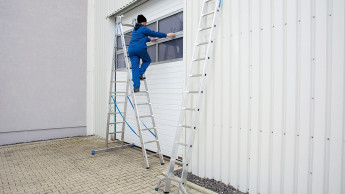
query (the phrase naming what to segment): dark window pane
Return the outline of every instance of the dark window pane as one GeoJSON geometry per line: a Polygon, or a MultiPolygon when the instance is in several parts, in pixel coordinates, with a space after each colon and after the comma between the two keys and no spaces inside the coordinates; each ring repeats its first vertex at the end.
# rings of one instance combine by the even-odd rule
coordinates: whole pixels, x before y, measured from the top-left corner
{"type": "MultiPolygon", "coordinates": [[[[128,37],[132,35],[132,32],[127,32],[126,34],[125,32],[125,37],[126,45],[129,45],[129,43],[131,39],[131,37],[128,37]]],[[[122,49],[122,45],[121,36],[117,36],[117,50],[121,50],[122,49]]]]}
{"type": "Polygon", "coordinates": [[[126,67],[124,59],[124,54],[118,54],[117,57],[117,66],[116,67],[117,69],[124,68],[126,67]]]}
{"type": "MultiPolygon", "coordinates": [[[[146,27],[150,29],[150,30],[157,31],[157,23],[155,22],[153,23],[146,26],[146,27]]],[[[151,37],[149,36],[149,38],[153,38],[151,37]]]]}
{"type": "Polygon", "coordinates": [[[121,36],[117,36],[117,50],[121,50],[122,49],[121,36]]]}
{"type": "Polygon", "coordinates": [[[156,62],[156,45],[151,45],[153,46],[149,46],[147,49],[148,52],[150,56],[152,64],[154,62],[156,62]]]}
{"type": "Polygon", "coordinates": [[[158,44],[158,61],[162,61],[174,59],[181,58],[183,57],[183,38],[178,38],[180,39],[176,39],[158,44]]]}
{"type": "Polygon", "coordinates": [[[150,29],[150,30],[157,31],[157,23],[155,22],[153,23],[146,26],[146,27],[150,29]]]}
{"type": "Polygon", "coordinates": [[[176,32],[183,31],[183,12],[179,12],[181,13],[178,13],[169,17],[163,19],[159,21],[158,28],[159,28],[159,32],[168,33],[172,32],[176,32]]]}

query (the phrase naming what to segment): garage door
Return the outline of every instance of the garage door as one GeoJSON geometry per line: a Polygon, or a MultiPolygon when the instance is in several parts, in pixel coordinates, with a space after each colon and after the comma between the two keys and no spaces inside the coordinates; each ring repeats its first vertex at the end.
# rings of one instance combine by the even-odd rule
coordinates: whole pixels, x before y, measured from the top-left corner
{"type": "MultiPolygon", "coordinates": [[[[124,14],[123,23],[130,23],[139,14],[143,14],[148,20],[148,27],[153,30],[167,33],[172,32],[178,32],[175,39],[168,38],[159,40],[157,44],[148,43],[148,49],[152,62],[146,73],[147,81],[151,97],[156,124],[162,151],[164,155],[170,156],[177,126],[182,96],[184,79],[183,48],[183,1],[159,0],[153,0],[147,2],[132,10],[124,14]]],[[[127,108],[127,121],[134,131],[138,131],[133,108],[129,105],[127,108]]],[[[134,133],[131,129],[126,126],[125,139],[126,142],[134,143],[138,146],[140,146],[139,138],[134,133]]],[[[139,115],[148,115],[149,111],[148,107],[139,106],[139,115]]],[[[146,130],[143,135],[145,141],[153,140],[154,136],[146,130]]],[[[137,95],[137,103],[146,102],[146,96],[137,95]]],[[[146,148],[156,152],[156,144],[148,144],[146,148]]],[[[150,118],[142,119],[144,124],[150,127],[151,123],[150,118]]],[[[126,74],[121,73],[117,73],[116,79],[123,80],[126,74]]],[[[118,58],[124,57],[121,48],[117,52],[118,58]]],[[[131,28],[125,28],[124,30],[127,34],[131,34],[131,28]]],[[[119,86],[116,88],[119,92],[125,90],[119,86]]],[[[125,64],[119,64],[117,68],[123,68],[125,64]]],[[[116,119],[121,120],[121,116],[116,119]]],[[[142,84],[141,89],[145,88],[142,84]]]]}

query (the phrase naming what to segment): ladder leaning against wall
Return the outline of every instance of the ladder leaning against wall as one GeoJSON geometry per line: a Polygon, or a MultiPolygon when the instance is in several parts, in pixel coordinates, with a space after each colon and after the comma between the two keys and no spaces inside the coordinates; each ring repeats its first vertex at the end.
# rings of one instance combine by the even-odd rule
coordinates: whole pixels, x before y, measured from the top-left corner
{"type": "Polygon", "coordinates": [[[162,155],[156,127],[148,85],[146,79],[139,81],[144,82],[145,90],[134,93],[134,89],[132,83],[131,67],[127,49],[126,41],[125,37],[130,37],[132,36],[124,35],[123,26],[134,27],[135,21],[134,19],[132,24],[123,24],[122,21],[123,15],[120,16],[116,16],[115,36],[112,67],[109,94],[109,109],[107,119],[106,140],[105,149],[93,150],[92,152],[93,156],[97,151],[107,151],[111,149],[128,146],[134,146],[134,144],[129,144],[124,142],[124,136],[126,125],[140,140],[142,152],[146,168],[149,169],[148,155],[146,149],[146,144],[156,144],[157,148],[157,152],[149,156],[158,155],[162,165],[164,165],[163,155],[162,155]],[[135,113],[137,128],[137,132],[132,128],[126,120],[128,105],[129,102],[135,113]],[[119,35],[121,38],[121,43],[123,51],[123,59],[119,59],[116,54],[118,45],[117,38],[119,35]],[[141,115],[138,108],[139,106],[149,108],[149,115],[141,115]],[[154,138],[154,140],[144,141],[144,134],[149,132],[154,138]],[[150,118],[151,125],[146,126],[142,119],[145,118],[150,118]],[[125,80],[118,80],[116,76],[118,74],[124,74],[126,78],[125,80]],[[137,103],[137,96],[146,97],[144,102],[137,103]],[[125,68],[118,68],[119,62],[125,62],[125,68]],[[120,145],[109,147],[113,143],[122,143],[120,145]],[[116,134],[121,134],[121,138],[116,140],[116,134]],[[132,101],[128,98],[131,94],[132,101]],[[110,137],[112,141],[108,141],[110,137]],[[122,130],[117,131],[119,128],[122,130]]]}
{"type": "Polygon", "coordinates": [[[179,120],[168,170],[166,177],[160,180],[157,187],[155,188],[156,192],[162,186],[164,186],[164,193],[170,193],[171,180],[177,183],[179,188],[178,193],[187,193],[187,192],[184,186],[186,182],[192,155],[192,150],[196,133],[198,128],[197,125],[200,111],[200,107],[205,89],[206,82],[207,68],[212,61],[213,50],[215,38],[218,14],[219,14],[221,6],[221,0],[204,0],[198,27],[189,73],[186,82],[186,90],[183,97],[179,120]],[[174,173],[176,163],[183,164],[181,178],[175,178],[174,173]],[[183,155],[183,162],[176,161],[179,148],[179,145],[186,149],[183,155]],[[185,134],[189,134],[188,143],[183,142],[182,135],[183,131],[185,134]],[[186,119],[186,111],[188,111],[193,115],[190,121],[186,119]],[[196,84],[198,89],[192,89],[196,84]],[[196,104],[191,100],[196,98],[196,104]],[[199,73],[195,71],[199,69],[199,73]],[[200,40],[204,37],[205,40],[200,40]],[[207,24],[211,22],[211,25],[207,24]]]}

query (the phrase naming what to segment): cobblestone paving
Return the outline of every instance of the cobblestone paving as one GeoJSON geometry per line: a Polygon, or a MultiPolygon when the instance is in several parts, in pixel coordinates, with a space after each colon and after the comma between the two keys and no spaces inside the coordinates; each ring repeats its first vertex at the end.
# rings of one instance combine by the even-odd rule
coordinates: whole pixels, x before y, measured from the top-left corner
{"type": "MultiPolygon", "coordinates": [[[[0,193],[105,193],[129,193],[133,194],[162,193],[162,191],[157,192],[153,190],[160,179],[158,177],[162,172],[167,170],[167,161],[165,166],[160,165],[160,160],[156,157],[150,157],[150,170],[145,169],[141,150],[137,148],[129,148],[113,150],[108,152],[99,152],[95,155],[91,155],[91,150],[104,148],[104,139],[92,136],[93,137],[79,137],[20,144],[5,146],[0,146],[0,193]]],[[[201,193],[195,190],[188,189],[190,194],[201,193]]],[[[173,186],[171,193],[177,193],[177,187],[173,186]]]]}

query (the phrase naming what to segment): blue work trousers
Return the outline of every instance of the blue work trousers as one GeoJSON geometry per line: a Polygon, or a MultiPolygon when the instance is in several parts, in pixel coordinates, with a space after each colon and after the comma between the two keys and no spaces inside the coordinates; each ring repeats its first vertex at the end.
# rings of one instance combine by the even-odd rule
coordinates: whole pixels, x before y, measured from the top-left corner
{"type": "Polygon", "coordinates": [[[147,48],[129,48],[129,50],[128,51],[132,66],[132,76],[133,84],[134,88],[140,88],[140,75],[144,75],[144,74],[146,70],[150,64],[151,63],[151,59],[147,51],[147,48]],[[142,64],[139,69],[140,62],[140,58],[142,60],[142,64]]]}

